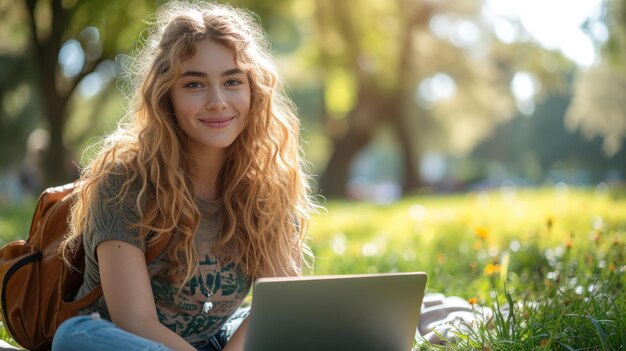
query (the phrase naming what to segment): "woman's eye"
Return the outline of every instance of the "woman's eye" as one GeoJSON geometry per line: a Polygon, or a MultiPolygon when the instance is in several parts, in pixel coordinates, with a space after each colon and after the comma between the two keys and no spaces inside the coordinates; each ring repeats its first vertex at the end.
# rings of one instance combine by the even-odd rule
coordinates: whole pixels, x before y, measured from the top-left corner
{"type": "Polygon", "coordinates": [[[202,84],[197,82],[192,82],[185,85],[185,87],[194,89],[201,88],[202,86],[202,84]]]}
{"type": "Polygon", "coordinates": [[[238,80],[228,80],[225,84],[225,86],[237,86],[241,84],[243,84],[238,80]]]}

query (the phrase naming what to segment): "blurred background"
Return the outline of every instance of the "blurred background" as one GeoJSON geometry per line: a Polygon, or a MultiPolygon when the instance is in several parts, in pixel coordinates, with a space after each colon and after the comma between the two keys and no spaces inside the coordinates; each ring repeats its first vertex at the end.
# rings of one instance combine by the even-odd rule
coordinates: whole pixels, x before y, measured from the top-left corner
{"type": "MultiPolygon", "coordinates": [[[[317,192],[326,196],[390,203],[408,194],[423,192],[461,192],[505,186],[532,187],[563,183],[576,186],[608,187],[626,180],[626,0],[273,0],[230,0],[231,5],[246,7],[255,12],[272,40],[272,51],[301,116],[303,149],[315,178],[317,192]]],[[[137,0],[0,0],[0,203],[8,204],[40,192],[44,187],[68,182],[78,177],[78,167],[89,159],[88,145],[115,128],[124,108],[119,79],[125,63],[147,26],[145,19],[164,1],[137,0]]]]}

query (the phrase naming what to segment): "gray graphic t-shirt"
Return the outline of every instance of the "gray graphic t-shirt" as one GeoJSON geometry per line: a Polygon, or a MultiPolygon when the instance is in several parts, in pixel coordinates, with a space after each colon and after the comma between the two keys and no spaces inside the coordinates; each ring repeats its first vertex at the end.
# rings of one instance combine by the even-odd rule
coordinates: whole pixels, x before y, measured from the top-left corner
{"type": "MultiPolygon", "coordinates": [[[[177,297],[178,289],[157,275],[161,268],[169,263],[165,252],[148,265],[158,317],[161,323],[169,328],[191,343],[196,343],[204,340],[218,332],[231,315],[235,312],[249,292],[251,281],[234,263],[233,259],[237,253],[234,249],[224,250],[218,254],[212,250],[219,238],[222,226],[223,205],[220,200],[210,201],[195,199],[201,214],[201,222],[195,236],[195,243],[199,259],[199,267],[195,275],[183,288],[177,297]],[[202,309],[209,291],[213,292],[211,299],[214,308],[204,314],[202,309]]],[[[139,221],[134,204],[136,196],[128,196],[129,202],[121,205],[106,200],[117,194],[124,178],[111,176],[107,185],[101,186],[100,197],[91,219],[90,230],[83,234],[83,243],[85,250],[85,264],[84,281],[75,299],[79,299],[93,289],[100,281],[96,250],[98,244],[107,240],[120,240],[131,244],[145,251],[145,243],[137,239],[138,230],[128,225],[139,221]]],[[[111,320],[103,297],[87,309],[83,313],[99,312],[103,318],[111,320]]],[[[139,190],[138,185],[128,191],[131,195],[139,190]]]]}

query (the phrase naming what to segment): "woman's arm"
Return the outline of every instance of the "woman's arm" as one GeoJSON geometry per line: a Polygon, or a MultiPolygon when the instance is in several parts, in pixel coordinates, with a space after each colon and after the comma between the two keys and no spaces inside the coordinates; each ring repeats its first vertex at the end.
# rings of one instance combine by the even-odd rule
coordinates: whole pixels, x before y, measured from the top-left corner
{"type": "Polygon", "coordinates": [[[110,240],[100,243],[96,249],[98,260],[101,280],[104,296],[113,322],[121,328],[129,332],[163,344],[174,350],[181,351],[195,351],[195,349],[181,337],[160,323],[158,319],[148,271],[144,253],[138,248],[126,242],[115,240],[110,240]]]}

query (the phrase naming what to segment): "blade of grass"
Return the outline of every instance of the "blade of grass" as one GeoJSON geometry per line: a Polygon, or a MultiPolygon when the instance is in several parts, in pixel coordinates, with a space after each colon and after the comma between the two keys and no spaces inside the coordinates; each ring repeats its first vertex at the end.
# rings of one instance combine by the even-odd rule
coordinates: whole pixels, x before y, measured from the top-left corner
{"type": "Polygon", "coordinates": [[[594,326],[599,337],[602,348],[602,350],[607,351],[606,342],[607,337],[605,332],[600,323],[595,319],[592,316],[588,315],[587,318],[589,318],[594,326]]]}
{"type": "Polygon", "coordinates": [[[552,345],[555,341],[557,332],[559,327],[561,323],[561,321],[565,313],[565,309],[561,309],[559,316],[557,319],[556,323],[554,323],[552,331],[550,332],[550,336],[544,348],[546,350],[550,350],[552,345]]]}

